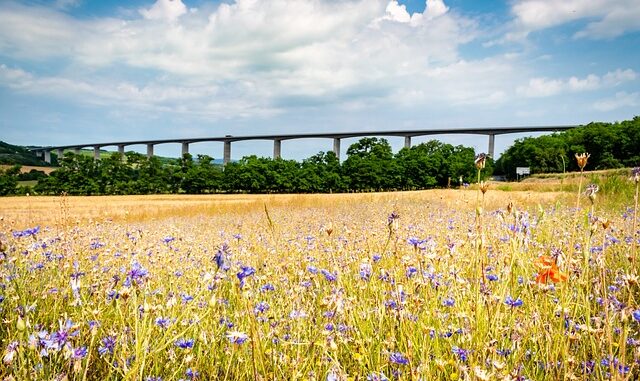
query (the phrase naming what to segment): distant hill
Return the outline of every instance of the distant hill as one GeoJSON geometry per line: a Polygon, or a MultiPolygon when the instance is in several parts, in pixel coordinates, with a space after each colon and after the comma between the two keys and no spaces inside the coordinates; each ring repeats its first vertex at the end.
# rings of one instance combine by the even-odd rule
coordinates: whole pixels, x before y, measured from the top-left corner
{"type": "Polygon", "coordinates": [[[23,147],[13,145],[0,141],[0,164],[14,165],[16,164],[32,166],[52,166],[39,158],[34,153],[23,147]]]}
{"type": "MultiPolygon", "coordinates": [[[[13,145],[0,141],[0,165],[13,165],[18,164],[24,166],[28,166],[49,167],[56,166],[57,162],[57,157],[55,151],[51,153],[53,163],[51,164],[47,163],[39,158],[25,147],[13,145]]],[[[167,164],[176,159],[170,157],[156,156],[163,164],[167,164]]],[[[84,149],[79,151],[81,155],[93,156],[94,153],[92,149],[84,149]]],[[[115,153],[112,151],[101,150],[100,154],[103,159],[115,153]]],[[[214,159],[214,164],[222,165],[222,159],[214,159]]],[[[197,162],[197,157],[193,159],[197,162]]]]}

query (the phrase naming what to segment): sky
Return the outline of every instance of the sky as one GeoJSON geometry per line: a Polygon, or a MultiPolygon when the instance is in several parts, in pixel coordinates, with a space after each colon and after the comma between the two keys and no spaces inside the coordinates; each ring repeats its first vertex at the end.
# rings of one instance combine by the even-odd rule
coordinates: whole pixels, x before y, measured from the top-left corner
{"type": "MultiPolygon", "coordinates": [[[[505,126],[568,125],[628,120],[640,113],[640,0],[525,0],[491,1],[465,0],[208,0],[50,0],[0,0],[0,140],[14,144],[48,146],[136,140],[266,134],[505,126]]],[[[330,139],[307,139],[282,142],[282,158],[298,160],[333,148],[330,139]]],[[[450,135],[413,138],[414,144],[436,138],[445,142],[475,147],[478,152],[487,150],[487,136],[450,135]]],[[[232,159],[251,154],[271,156],[274,144],[268,140],[233,143],[232,159]]],[[[191,145],[191,153],[222,157],[222,143],[200,143],[191,145]]],[[[496,137],[497,155],[519,138],[530,135],[504,135],[496,137]]],[[[156,145],[155,154],[178,157],[181,149],[178,144],[156,145]]],[[[403,138],[388,138],[395,151],[402,147],[403,138]]],[[[146,153],[145,147],[134,146],[126,148],[146,153]]],[[[343,159],[346,147],[356,139],[343,141],[343,159]]]]}

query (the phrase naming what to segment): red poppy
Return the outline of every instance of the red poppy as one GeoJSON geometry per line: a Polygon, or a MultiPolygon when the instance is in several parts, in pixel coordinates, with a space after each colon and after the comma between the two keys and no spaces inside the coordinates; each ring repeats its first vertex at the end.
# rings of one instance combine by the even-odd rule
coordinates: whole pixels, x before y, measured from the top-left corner
{"type": "Polygon", "coordinates": [[[534,261],[534,266],[540,270],[539,271],[536,277],[536,283],[546,283],[550,280],[555,283],[561,282],[567,280],[567,275],[559,270],[556,263],[554,259],[548,256],[541,256],[534,261]]]}

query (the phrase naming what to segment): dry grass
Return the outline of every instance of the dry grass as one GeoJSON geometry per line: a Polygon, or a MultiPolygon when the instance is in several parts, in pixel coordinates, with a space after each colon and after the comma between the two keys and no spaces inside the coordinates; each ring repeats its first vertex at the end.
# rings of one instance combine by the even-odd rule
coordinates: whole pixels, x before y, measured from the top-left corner
{"type": "MultiPolygon", "coordinates": [[[[20,170],[21,173],[27,173],[34,169],[40,171],[41,171],[48,175],[49,174],[54,171],[58,169],[58,167],[33,166],[23,165],[20,170]]],[[[0,165],[1,170],[2,169],[7,169],[12,167],[12,165],[0,165]]]]}
{"type": "MultiPolygon", "coordinates": [[[[239,214],[264,210],[265,205],[268,208],[329,208],[333,206],[355,204],[375,204],[412,202],[436,203],[449,207],[463,209],[467,207],[472,210],[475,204],[476,194],[475,190],[459,190],[450,189],[407,192],[342,194],[291,195],[156,195],[134,196],[93,196],[89,197],[75,196],[58,197],[36,196],[3,198],[0,204],[0,217],[17,228],[39,224],[79,223],[91,220],[144,221],[159,219],[202,215],[211,216],[229,213],[239,214]]],[[[553,203],[567,195],[560,192],[542,192],[522,191],[504,192],[494,189],[486,194],[486,210],[504,208],[509,201],[521,204],[539,203],[544,204],[553,203]]]]}

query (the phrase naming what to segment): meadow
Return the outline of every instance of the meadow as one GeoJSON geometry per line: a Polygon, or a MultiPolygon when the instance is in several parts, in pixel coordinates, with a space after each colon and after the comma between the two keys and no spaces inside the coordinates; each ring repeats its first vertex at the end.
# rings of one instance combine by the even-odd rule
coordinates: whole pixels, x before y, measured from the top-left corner
{"type": "MultiPolygon", "coordinates": [[[[549,186],[538,192],[535,185],[512,184],[507,192],[498,185],[414,192],[317,195],[218,195],[196,196],[13,197],[0,200],[0,350],[4,361],[0,373],[5,380],[327,380],[475,380],[638,379],[640,372],[640,294],[636,258],[638,244],[636,206],[628,191],[599,192],[585,182],[549,186]]],[[[637,190],[637,182],[627,181],[626,189],[637,190]]]]}

